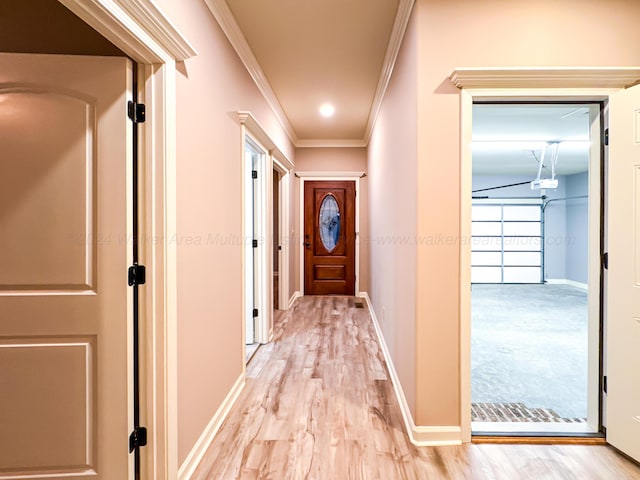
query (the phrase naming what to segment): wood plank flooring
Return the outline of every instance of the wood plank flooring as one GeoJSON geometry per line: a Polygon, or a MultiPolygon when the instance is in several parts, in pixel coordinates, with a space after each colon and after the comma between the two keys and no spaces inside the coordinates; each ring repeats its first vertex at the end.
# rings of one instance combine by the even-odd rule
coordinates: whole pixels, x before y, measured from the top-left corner
{"type": "Polygon", "coordinates": [[[623,480],[640,479],[640,468],[607,446],[561,445],[511,445],[469,444],[460,446],[418,447],[411,444],[404,430],[402,418],[368,311],[354,306],[354,299],[347,297],[302,297],[291,310],[276,314],[274,342],[260,348],[248,366],[246,385],[192,478],[196,480],[251,479],[295,480],[408,479],[482,479],[509,480],[530,479],[623,480]]]}

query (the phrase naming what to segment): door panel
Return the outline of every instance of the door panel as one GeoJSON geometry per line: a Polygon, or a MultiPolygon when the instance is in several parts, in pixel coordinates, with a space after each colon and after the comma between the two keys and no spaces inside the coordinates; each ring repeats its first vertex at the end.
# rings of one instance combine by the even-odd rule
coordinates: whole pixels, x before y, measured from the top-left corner
{"type": "Polygon", "coordinates": [[[613,95],[610,100],[610,133],[608,191],[608,233],[609,268],[607,274],[607,356],[607,438],[610,443],[636,460],[640,460],[640,385],[637,369],[640,364],[640,143],[640,86],[635,86],[613,95]]]}
{"type": "Polygon", "coordinates": [[[54,465],[82,465],[87,463],[87,446],[93,447],[93,439],[87,437],[93,428],[91,414],[94,402],[95,386],[92,379],[93,338],[58,338],[54,340],[43,338],[30,338],[28,344],[23,340],[4,340],[0,346],[0,364],[2,368],[3,384],[10,386],[10,390],[3,390],[3,410],[8,414],[3,420],[3,430],[13,432],[12,443],[3,445],[3,468],[22,469],[26,466],[45,468],[54,465]],[[29,400],[30,415],[15,415],[12,413],[24,411],[25,398],[29,400]],[[60,375],[60,371],[65,371],[64,376],[60,375]],[[30,445],[26,450],[23,445],[30,445]]]}
{"type": "Polygon", "coordinates": [[[87,289],[92,283],[94,253],[87,242],[68,241],[70,235],[80,239],[85,237],[92,222],[92,206],[94,198],[91,140],[95,126],[93,105],[85,100],[53,91],[31,91],[3,92],[0,119],[0,140],[3,153],[2,190],[0,194],[0,217],[3,233],[0,237],[0,252],[4,252],[0,274],[0,290],[87,289]],[[59,128],[60,117],[65,119],[65,128],[59,128]],[[76,132],[88,132],[79,137],[76,132]],[[36,217],[31,214],[36,211],[40,214],[36,217]]]}
{"type": "Polygon", "coordinates": [[[131,64],[126,58],[15,54],[0,54],[0,261],[0,450],[0,478],[31,478],[36,474],[58,479],[127,479],[132,467],[127,445],[131,424],[129,412],[130,368],[128,349],[131,315],[126,273],[130,261],[131,207],[131,126],[126,116],[126,102],[131,90],[131,64]]]}
{"type": "Polygon", "coordinates": [[[305,280],[305,295],[319,295],[330,294],[355,295],[355,181],[309,181],[304,183],[304,216],[305,280]]]}

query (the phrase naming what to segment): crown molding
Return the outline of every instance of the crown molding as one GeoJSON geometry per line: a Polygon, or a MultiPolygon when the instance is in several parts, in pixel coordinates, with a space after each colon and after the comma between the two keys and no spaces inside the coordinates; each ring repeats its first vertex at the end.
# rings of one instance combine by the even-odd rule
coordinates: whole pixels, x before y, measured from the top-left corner
{"type": "Polygon", "coordinates": [[[238,111],[237,114],[241,124],[245,126],[252,135],[268,150],[271,155],[277,159],[289,170],[293,169],[294,165],[284,153],[279,149],[266,132],[252,114],[250,111],[238,111]]]}
{"type": "Polygon", "coordinates": [[[177,28],[164,14],[152,0],[115,0],[115,2],[135,20],[139,25],[143,26],[150,35],[159,43],[178,61],[183,61],[192,57],[197,56],[196,50],[180,32],[177,28]]]}
{"type": "Polygon", "coordinates": [[[640,81],[640,67],[548,67],[544,68],[534,67],[496,67],[494,68],[456,68],[449,77],[456,87],[465,89],[480,88],[624,88],[640,81]]]}
{"type": "Polygon", "coordinates": [[[236,21],[225,0],[205,0],[205,3],[216,19],[260,91],[279,121],[294,146],[298,148],[335,148],[364,147],[368,145],[376,119],[379,113],[393,70],[411,14],[415,0],[399,0],[399,4],[376,90],[365,129],[365,133],[363,139],[299,139],[288,119],[265,75],[236,21]]]}
{"type": "Polygon", "coordinates": [[[363,139],[301,139],[296,142],[295,146],[298,148],[344,148],[367,147],[367,142],[363,139]]]}
{"type": "Polygon", "coordinates": [[[148,63],[164,62],[167,56],[181,62],[198,54],[188,41],[156,5],[152,0],[57,0],[79,17],[89,24],[119,48],[126,52],[136,60],[148,63]],[[147,48],[132,47],[125,40],[129,31],[134,32],[141,38],[146,38],[147,48]]]}
{"type": "Polygon", "coordinates": [[[289,138],[294,145],[298,142],[297,136],[264,73],[225,0],[205,0],[205,3],[217,21],[244,65],[258,88],[267,102],[289,138]]]}
{"type": "Polygon", "coordinates": [[[362,171],[296,171],[295,176],[299,178],[331,178],[335,177],[344,178],[361,178],[366,177],[366,172],[362,171]]]}
{"type": "Polygon", "coordinates": [[[412,11],[415,0],[400,0],[397,11],[380,75],[365,130],[364,141],[365,145],[368,145],[388,86],[392,75],[393,71],[412,11]]]}

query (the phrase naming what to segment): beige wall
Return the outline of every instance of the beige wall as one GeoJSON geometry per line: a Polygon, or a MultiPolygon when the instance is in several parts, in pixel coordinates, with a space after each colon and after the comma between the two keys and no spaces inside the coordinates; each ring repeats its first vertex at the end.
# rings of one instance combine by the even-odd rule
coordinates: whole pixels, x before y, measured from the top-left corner
{"type": "Polygon", "coordinates": [[[417,23],[414,15],[408,26],[404,41],[373,132],[368,151],[370,230],[370,297],[410,408],[415,410],[416,362],[415,324],[416,276],[416,212],[417,192],[416,169],[417,149],[417,23]]]}
{"type": "MultiPolygon", "coordinates": [[[[396,67],[394,77],[402,77],[412,68],[417,68],[417,162],[414,169],[406,161],[406,179],[417,178],[417,209],[416,216],[417,238],[423,240],[416,245],[417,275],[414,303],[416,308],[416,329],[399,341],[394,338],[406,323],[388,327],[385,335],[399,343],[417,342],[415,379],[412,386],[402,379],[406,393],[415,388],[414,417],[417,425],[459,425],[459,340],[459,245],[454,241],[459,234],[460,210],[459,94],[447,78],[455,67],[512,66],[640,66],[640,31],[636,24],[640,16],[640,2],[633,0],[578,0],[559,2],[554,0],[486,1],[468,0],[418,0],[414,12],[418,33],[416,39],[406,38],[403,53],[417,47],[417,55],[408,67],[396,67]]],[[[387,139],[399,153],[407,150],[406,136],[394,133],[394,127],[378,120],[374,137],[387,139]]],[[[374,280],[380,265],[390,264],[400,247],[388,251],[372,249],[371,269],[374,280]]],[[[371,198],[381,192],[374,185],[375,167],[370,152],[371,198]]],[[[372,232],[377,231],[374,219],[379,211],[372,198],[372,232]]],[[[406,90],[404,103],[415,100],[415,90],[406,90]]],[[[378,280],[389,289],[395,285],[392,277],[378,280]]],[[[406,196],[404,191],[393,196],[406,196]]],[[[414,116],[408,109],[407,117],[414,116]]]]}
{"type": "MultiPolygon", "coordinates": [[[[367,148],[352,147],[350,148],[296,148],[296,171],[301,172],[317,171],[336,172],[367,172],[367,148]]],[[[360,210],[360,267],[357,273],[360,282],[359,286],[360,292],[367,291],[369,283],[368,240],[369,235],[368,190],[368,180],[366,176],[360,179],[360,189],[358,201],[360,210]]],[[[300,291],[300,248],[301,244],[300,225],[300,180],[296,177],[293,196],[295,205],[294,235],[294,253],[295,259],[292,265],[295,284],[293,291],[300,291]]]]}
{"type": "MultiPolygon", "coordinates": [[[[418,237],[438,235],[456,238],[459,234],[460,185],[459,118],[459,95],[446,78],[458,66],[569,66],[640,65],[640,30],[636,27],[640,14],[640,2],[633,0],[576,0],[560,2],[552,0],[522,0],[510,3],[501,0],[475,1],[418,0],[419,45],[418,182],[418,237]]],[[[418,246],[417,321],[417,339],[418,343],[416,424],[421,425],[459,425],[459,246],[444,244],[418,246]]]]}
{"type": "MultiPolygon", "coordinates": [[[[459,97],[447,78],[455,66],[529,65],[639,65],[640,30],[634,24],[640,16],[640,2],[630,0],[587,1],[521,0],[513,3],[502,0],[419,0],[369,147],[367,177],[370,218],[370,255],[363,255],[362,288],[370,291],[417,425],[459,425],[459,349],[458,246],[425,241],[459,233],[459,97]],[[413,239],[413,246],[386,238],[413,239]]],[[[158,0],[158,4],[198,50],[198,56],[179,66],[178,97],[178,287],[179,462],[183,461],[242,371],[242,255],[237,239],[241,236],[240,128],[233,111],[250,110],[290,160],[299,155],[297,170],[358,170],[364,154],[362,149],[294,149],[203,2],[158,0]]],[[[299,270],[297,246],[293,250],[292,285],[296,285],[299,270]]],[[[294,235],[299,216],[292,211],[294,235]]],[[[291,203],[297,207],[298,192],[294,190],[291,203]]]]}
{"type": "Polygon", "coordinates": [[[179,463],[183,461],[242,372],[243,366],[242,252],[241,247],[242,224],[241,169],[242,147],[240,125],[234,111],[249,110],[283,152],[293,161],[293,149],[268,106],[203,2],[190,0],[178,2],[162,0],[160,6],[198,51],[198,55],[179,67],[182,73],[177,77],[177,145],[178,299],[178,397],[179,463]]]}

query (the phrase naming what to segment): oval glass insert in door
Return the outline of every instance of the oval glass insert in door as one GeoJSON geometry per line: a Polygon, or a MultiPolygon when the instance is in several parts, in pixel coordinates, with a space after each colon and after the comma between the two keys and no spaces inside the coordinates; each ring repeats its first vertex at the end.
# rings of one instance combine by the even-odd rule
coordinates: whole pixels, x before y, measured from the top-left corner
{"type": "Polygon", "coordinates": [[[335,248],[339,240],[341,224],[340,219],[340,212],[338,204],[334,196],[329,193],[322,201],[319,211],[319,225],[320,237],[323,245],[330,254],[335,248]]]}

